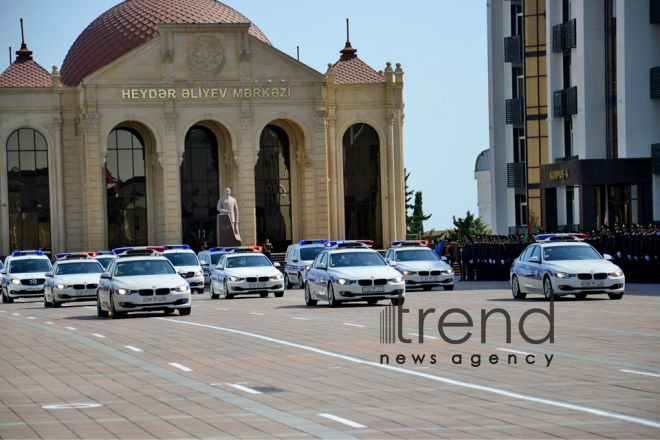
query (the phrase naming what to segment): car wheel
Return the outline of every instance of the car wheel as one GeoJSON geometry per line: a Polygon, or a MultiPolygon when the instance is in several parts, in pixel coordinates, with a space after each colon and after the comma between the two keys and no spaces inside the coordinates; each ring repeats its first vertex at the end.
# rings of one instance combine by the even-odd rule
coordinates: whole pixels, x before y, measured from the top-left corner
{"type": "Polygon", "coordinates": [[[226,299],[231,299],[235,296],[232,294],[228,293],[228,287],[226,279],[223,284],[223,298],[226,299]]]}
{"type": "Polygon", "coordinates": [[[50,303],[47,299],[47,295],[45,293],[44,296],[44,306],[45,308],[49,308],[52,307],[50,303]]]}
{"type": "Polygon", "coordinates": [[[62,306],[62,302],[60,302],[56,301],[53,297],[52,306],[54,308],[60,308],[62,306]]]}
{"type": "Polygon", "coordinates": [[[328,302],[330,307],[333,308],[339,307],[341,305],[341,301],[336,300],[334,293],[334,289],[333,286],[331,282],[329,282],[328,285],[328,302]]]}
{"type": "Polygon", "coordinates": [[[400,301],[399,302],[399,298],[392,298],[391,300],[391,304],[395,306],[402,305],[403,305],[405,301],[405,297],[401,297],[400,301]]]}
{"type": "Polygon", "coordinates": [[[166,315],[170,315],[174,313],[175,309],[168,309],[170,308],[166,309],[165,308],[164,313],[166,315]]]}
{"type": "Polygon", "coordinates": [[[622,298],[624,294],[622,293],[608,293],[609,298],[613,300],[618,300],[622,299],[622,298]]]}
{"type": "Polygon", "coordinates": [[[297,287],[302,290],[304,287],[304,281],[303,277],[301,273],[298,273],[298,283],[297,287]]]}
{"type": "Polygon", "coordinates": [[[280,298],[284,296],[284,292],[274,292],[274,295],[276,298],[280,298]]]}
{"type": "Polygon", "coordinates": [[[543,289],[544,295],[547,300],[550,300],[552,294],[554,300],[558,299],[557,295],[555,295],[552,286],[552,284],[550,279],[547,275],[544,279],[543,284],[543,289]]]}
{"type": "Polygon", "coordinates": [[[376,299],[368,299],[367,301],[368,305],[376,305],[378,302],[378,300],[376,299]]]}
{"type": "Polygon", "coordinates": [[[454,290],[454,285],[446,285],[448,286],[443,286],[443,289],[446,291],[450,291],[454,290]]]}
{"type": "Polygon", "coordinates": [[[308,306],[316,306],[318,301],[311,298],[311,293],[309,285],[309,283],[305,283],[305,304],[308,306]]]}
{"type": "Polygon", "coordinates": [[[101,307],[100,300],[97,296],[97,316],[100,317],[104,317],[108,316],[108,312],[104,310],[101,307]]]}
{"type": "Polygon", "coordinates": [[[215,293],[213,283],[212,281],[210,284],[210,293],[211,299],[218,299],[220,295],[215,293]]]}
{"type": "Polygon", "coordinates": [[[587,295],[587,294],[582,292],[580,293],[575,293],[575,297],[579,300],[583,300],[586,299],[587,295]]]}
{"type": "Polygon", "coordinates": [[[285,273],[284,277],[284,281],[285,287],[286,289],[290,289],[294,286],[293,285],[290,281],[289,277],[287,273],[285,273]]]}
{"type": "Polygon", "coordinates": [[[108,315],[109,319],[119,319],[123,317],[125,313],[115,311],[114,301],[111,295],[110,297],[109,297],[110,309],[108,315]]]}
{"type": "Polygon", "coordinates": [[[425,291],[431,291],[433,288],[433,286],[422,286],[422,289],[425,291]]]}
{"type": "Polygon", "coordinates": [[[521,292],[518,276],[514,275],[511,282],[513,298],[517,300],[524,299],[526,298],[526,293],[521,292]]]}
{"type": "Polygon", "coordinates": [[[187,316],[191,314],[192,308],[190,307],[186,308],[182,308],[178,309],[179,313],[179,315],[183,316],[187,316]]]}
{"type": "Polygon", "coordinates": [[[14,302],[13,299],[14,298],[11,298],[6,290],[3,290],[2,298],[3,302],[3,303],[7,303],[9,304],[14,302]]]}
{"type": "Polygon", "coordinates": [[[263,292],[258,295],[263,298],[268,297],[268,292],[263,292]]]}

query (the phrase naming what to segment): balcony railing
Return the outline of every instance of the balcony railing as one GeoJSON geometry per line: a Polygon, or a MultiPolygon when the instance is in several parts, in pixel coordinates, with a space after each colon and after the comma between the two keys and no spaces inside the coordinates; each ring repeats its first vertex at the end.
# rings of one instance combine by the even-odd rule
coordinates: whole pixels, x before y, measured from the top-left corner
{"type": "Polygon", "coordinates": [[[506,124],[522,124],[524,120],[524,98],[515,98],[506,100],[506,124]]]}
{"type": "Polygon", "coordinates": [[[513,163],[507,163],[507,188],[525,188],[525,180],[526,162],[515,162],[513,163]]]}
{"type": "Polygon", "coordinates": [[[650,95],[652,99],[660,99],[660,66],[650,69],[650,95]]]}
{"type": "Polygon", "coordinates": [[[576,48],[577,37],[576,32],[576,19],[573,19],[561,24],[553,26],[553,52],[558,53],[568,51],[573,48],[576,48]]]}
{"type": "Polygon", "coordinates": [[[577,87],[574,86],[566,89],[554,92],[554,100],[553,104],[555,117],[564,117],[578,114],[577,87]]]}
{"type": "Polygon", "coordinates": [[[522,62],[523,58],[523,54],[522,47],[523,49],[522,35],[515,35],[517,36],[506,37],[504,40],[505,62],[518,63],[522,62]]]}

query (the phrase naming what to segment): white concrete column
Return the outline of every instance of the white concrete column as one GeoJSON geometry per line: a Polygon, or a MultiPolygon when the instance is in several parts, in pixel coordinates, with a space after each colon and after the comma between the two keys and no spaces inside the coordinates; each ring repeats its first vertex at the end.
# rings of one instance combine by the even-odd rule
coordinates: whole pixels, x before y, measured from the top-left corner
{"type": "MultiPolygon", "coordinates": [[[[383,245],[395,239],[397,235],[397,222],[396,199],[396,191],[395,187],[396,177],[395,150],[394,127],[394,123],[396,120],[396,113],[387,113],[387,163],[388,199],[388,203],[390,216],[389,223],[389,235],[383,237],[384,242],[383,245]]],[[[385,231],[383,231],[383,235],[385,235],[385,231]]]]}
{"type": "Polygon", "coordinates": [[[160,188],[155,188],[154,194],[156,198],[154,206],[157,213],[153,230],[156,240],[160,239],[167,243],[180,243],[182,239],[182,225],[180,179],[180,167],[183,159],[184,145],[177,145],[177,114],[172,111],[164,113],[164,129],[163,146],[156,145],[152,152],[157,155],[157,160],[152,168],[155,175],[153,181],[160,183],[160,188]]]}
{"type": "Polygon", "coordinates": [[[86,249],[107,249],[106,211],[103,202],[103,188],[105,180],[103,174],[103,169],[105,165],[105,157],[101,158],[101,143],[106,141],[101,139],[99,131],[100,117],[99,113],[90,112],[82,114],[84,137],[85,163],[85,183],[84,200],[86,204],[85,243],[86,249]]]}
{"type": "Polygon", "coordinates": [[[57,221],[55,230],[57,234],[57,247],[52,254],[63,252],[67,250],[65,221],[66,223],[65,211],[66,207],[64,197],[64,175],[63,164],[64,160],[63,155],[62,127],[63,121],[61,117],[53,117],[53,124],[55,131],[55,143],[54,147],[56,168],[56,177],[57,221]]]}
{"type": "Polygon", "coordinates": [[[254,169],[258,159],[259,149],[259,145],[253,146],[253,112],[249,111],[241,111],[240,116],[241,126],[239,156],[238,167],[239,185],[238,194],[236,197],[239,208],[239,229],[242,240],[242,245],[257,245],[256,222],[255,178],[254,169]]]}

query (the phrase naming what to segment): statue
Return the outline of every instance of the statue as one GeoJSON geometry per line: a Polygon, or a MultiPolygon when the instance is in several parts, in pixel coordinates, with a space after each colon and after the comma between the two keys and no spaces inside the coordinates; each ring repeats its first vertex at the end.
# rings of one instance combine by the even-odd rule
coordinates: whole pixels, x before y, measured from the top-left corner
{"type": "Polygon", "coordinates": [[[228,187],[225,190],[224,196],[220,198],[217,205],[217,209],[220,216],[229,216],[229,220],[236,240],[241,241],[241,239],[238,227],[239,217],[239,213],[236,200],[235,198],[231,196],[231,191],[228,187]]]}

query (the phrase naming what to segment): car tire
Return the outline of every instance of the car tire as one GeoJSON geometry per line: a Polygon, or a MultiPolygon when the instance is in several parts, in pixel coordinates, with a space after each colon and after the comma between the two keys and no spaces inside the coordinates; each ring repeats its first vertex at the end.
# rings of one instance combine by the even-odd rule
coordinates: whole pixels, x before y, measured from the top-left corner
{"type": "Polygon", "coordinates": [[[311,293],[309,285],[309,283],[305,283],[305,304],[308,306],[316,306],[318,301],[311,298],[311,293]]]}
{"type": "Polygon", "coordinates": [[[367,301],[368,305],[376,305],[378,302],[378,300],[376,299],[368,299],[367,301]]]}
{"type": "Polygon", "coordinates": [[[514,275],[511,282],[511,286],[512,290],[513,298],[517,300],[521,300],[526,298],[526,293],[522,292],[519,281],[518,276],[514,275]]]}
{"type": "Polygon", "coordinates": [[[575,295],[576,299],[581,300],[583,300],[587,298],[587,293],[579,292],[581,293],[575,293],[575,295]]]}
{"type": "Polygon", "coordinates": [[[304,279],[301,273],[299,271],[298,276],[298,283],[297,287],[302,290],[304,287],[304,279]]]}
{"type": "Polygon", "coordinates": [[[268,292],[263,292],[258,295],[263,298],[268,297],[268,292]]]}
{"type": "Polygon", "coordinates": [[[231,299],[235,296],[232,294],[228,293],[228,287],[226,279],[223,284],[223,298],[226,299],[231,299]]]}
{"type": "Polygon", "coordinates": [[[619,300],[623,298],[624,293],[608,293],[608,297],[612,300],[619,300]]]}
{"type": "Polygon", "coordinates": [[[52,306],[50,302],[48,301],[47,300],[47,296],[48,295],[44,294],[44,308],[51,308],[52,306]]]}
{"type": "Polygon", "coordinates": [[[221,296],[220,295],[215,293],[213,285],[213,282],[211,282],[209,287],[211,299],[217,299],[221,296]]]}
{"type": "Polygon", "coordinates": [[[182,308],[178,309],[179,315],[182,316],[188,316],[191,314],[192,308],[193,307],[188,307],[186,308],[182,308]]]}
{"type": "Polygon", "coordinates": [[[280,298],[284,296],[284,292],[274,292],[274,295],[276,298],[280,298]]]}
{"type": "Polygon", "coordinates": [[[119,319],[123,317],[124,313],[115,311],[114,302],[112,296],[110,296],[109,300],[110,306],[110,310],[108,311],[108,315],[107,315],[109,319],[119,319]]]}
{"type": "Polygon", "coordinates": [[[62,306],[62,302],[59,302],[54,299],[53,299],[52,303],[52,307],[55,308],[60,308],[62,306]]]}
{"type": "Polygon", "coordinates": [[[422,286],[422,289],[425,291],[431,291],[433,288],[433,286],[422,286]]]}
{"type": "Polygon", "coordinates": [[[454,285],[446,285],[448,286],[443,286],[443,289],[446,291],[450,291],[454,290],[454,285]]]}
{"type": "Polygon", "coordinates": [[[293,285],[290,281],[289,278],[288,273],[285,272],[284,279],[285,288],[288,289],[292,289],[293,285]]]}
{"type": "Polygon", "coordinates": [[[3,304],[4,303],[10,304],[14,302],[13,299],[14,298],[9,297],[8,291],[7,293],[6,290],[3,290],[2,297],[3,304]]]}
{"type": "Polygon", "coordinates": [[[336,300],[334,293],[334,289],[332,284],[330,281],[328,284],[328,303],[329,307],[334,308],[338,307],[341,305],[341,301],[336,300]]]}
{"type": "Polygon", "coordinates": [[[545,298],[549,301],[552,295],[554,300],[558,300],[558,297],[554,292],[551,281],[549,277],[550,276],[545,276],[543,280],[543,290],[545,298]]]}
{"type": "Polygon", "coordinates": [[[402,305],[403,305],[405,301],[405,297],[401,297],[401,301],[399,301],[399,298],[392,298],[391,300],[391,304],[395,306],[402,305]]]}
{"type": "Polygon", "coordinates": [[[97,296],[97,316],[100,317],[106,317],[108,316],[108,312],[102,309],[100,304],[100,300],[97,296]]]}

